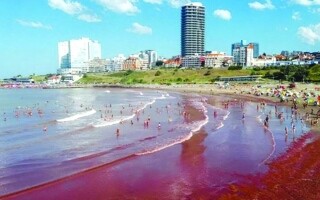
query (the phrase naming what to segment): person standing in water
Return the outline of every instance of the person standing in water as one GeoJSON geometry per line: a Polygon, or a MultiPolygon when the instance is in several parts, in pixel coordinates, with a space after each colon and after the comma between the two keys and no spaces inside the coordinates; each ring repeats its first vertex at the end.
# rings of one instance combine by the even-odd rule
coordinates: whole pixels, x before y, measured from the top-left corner
{"type": "Polygon", "coordinates": [[[119,137],[120,133],[120,131],[118,127],[116,130],[116,136],[119,137]]]}

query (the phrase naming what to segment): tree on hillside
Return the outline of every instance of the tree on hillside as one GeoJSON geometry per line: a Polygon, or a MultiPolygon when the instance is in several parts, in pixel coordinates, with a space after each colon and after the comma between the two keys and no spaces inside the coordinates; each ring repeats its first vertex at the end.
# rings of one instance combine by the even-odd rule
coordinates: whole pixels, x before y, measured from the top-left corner
{"type": "Polygon", "coordinates": [[[157,67],[162,66],[163,66],[164,62],[160,60],[159,60],[157,61],[156,62],[156,66],[159,66],[157,67]]]}
{"type": "Polygon", "coordinates": [[[298,68],[296,72],[294,73],[292,77],[293,77],[295,81],[301,82],[305,80],[308,76],[309,72],[305,69],[307,68],[301,68],[303,67],[299,68],[298,68]]]}
{"type": "Polygon", "coordinates": [[[274,79],[277,80],[285,80],[286,79],[286,75],[284,73],[280,71],[281,72],[274,72],[273,75],[274,79]]]}

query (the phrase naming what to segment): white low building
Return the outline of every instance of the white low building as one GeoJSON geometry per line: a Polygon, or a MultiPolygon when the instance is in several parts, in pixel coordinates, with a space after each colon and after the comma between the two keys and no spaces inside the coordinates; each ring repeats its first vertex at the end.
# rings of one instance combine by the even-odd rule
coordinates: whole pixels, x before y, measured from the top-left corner
{"type": "Polygon", "coordinates": [[[106,66],[105,71],[109,71],[113,72],[115,71],[119,71],[123,70],[123,66],[124,62],[126,59],[126,58],[123,54],[119,54],[119,55],[111,59],[107,59],[106,62],[106,66]]]}
{"type": "Polygon", "coordinates": [[[104,72],[106,71],[106,67],[108,62],[106,59],[101,59],[97,58],[92,60],[88,62],[87,63],[86,69],[85,67],[83,71],[84,73],[88,72],[92,72],[96,73],[100,72],[104,72]]]}
{"type": "Polygon", "coordinates": [[[50,77],[49,77],[47,81],[48,84],[53,85],[51,84],[56,84],[60,83],[61,79],[61,76],[57,76],[55,75],[50,77]]]}
{"type": "Polygon", "coordinates": [[[276,57],[274,56],[265,56],[265,57],[253,59],[250,64],[250,66],[257,67],[261,67],[272,66],[276,65],[276,57]]]}
{"type": "Polygon", "coordinates": [[[218,68],[227,67],[231,65],[232,63],[233,57],[231,56],[229,56],[222,52],[213,52],[209,54],[205,57],[205,66],[207,67],[218,68]]]}

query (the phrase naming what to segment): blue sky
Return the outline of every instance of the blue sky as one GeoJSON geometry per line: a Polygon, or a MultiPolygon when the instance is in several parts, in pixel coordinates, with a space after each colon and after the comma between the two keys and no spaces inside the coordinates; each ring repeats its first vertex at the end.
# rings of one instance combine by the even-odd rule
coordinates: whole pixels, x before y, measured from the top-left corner
{"type": "MultiPolygon", "coordinates": [[[[9,77],[20,74],[24,75],[54,73],[58,67],[57,48],[58,42],[83,37],[88,37],[101,43],[103,58],[109,58],[121,53],[128,55],[147,49],[157,50],[159,54],[165,57],[169,57],[180,54],[180,6],[191,1],[188,0],[0,0],[0,78],[9,77]]],[[[206,40],[205,44],[206,50],[215,50],[230,53],[230,45],[243,39],[249,42],[258,42],[260,46],[260,53],[265,52],[271,54],[279,53],[284,50],[320,51],[320,0],[199,0],[206,8],[206,40]]]]}

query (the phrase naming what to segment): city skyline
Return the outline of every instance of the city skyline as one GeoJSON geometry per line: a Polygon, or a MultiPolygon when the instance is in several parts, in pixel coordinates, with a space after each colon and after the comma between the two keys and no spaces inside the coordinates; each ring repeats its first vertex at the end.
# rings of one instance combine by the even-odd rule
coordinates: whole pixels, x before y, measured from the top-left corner
{"type": "MultiPolygon", "coordinates": [[[[24,75],[54,73],[59,66],[57,56],[58,42],[84,37],[99,41],[102,47],[102,58],[109,58],[121,53],[127,55],[147,49],[155,49],[161,56],[170,57],[180,54],[180,18],[181,6],[191,2],[187,0],[142,0],[138,1],[128,0],[40,0],[20,1],[2,0],[0,4],[0,22],[1,26],[0,33],[1,54],[0,55],[2,72],[0,78],[9,77],[20,74],[24,75]]],[[[206,31],[205,50],[216,50],[225,52],[230,55],[230,45],[243,39],[259,43],[260,47],[260,53],[274,54],[279,53],[283,50],[320,51],[320,2],[308,0],[275,1],[267,0],[248,0],[236,2],[229,0],[222,1],[208,0],[198,0],[193,2],[201,2],[206,9],[206,31]]]]}

